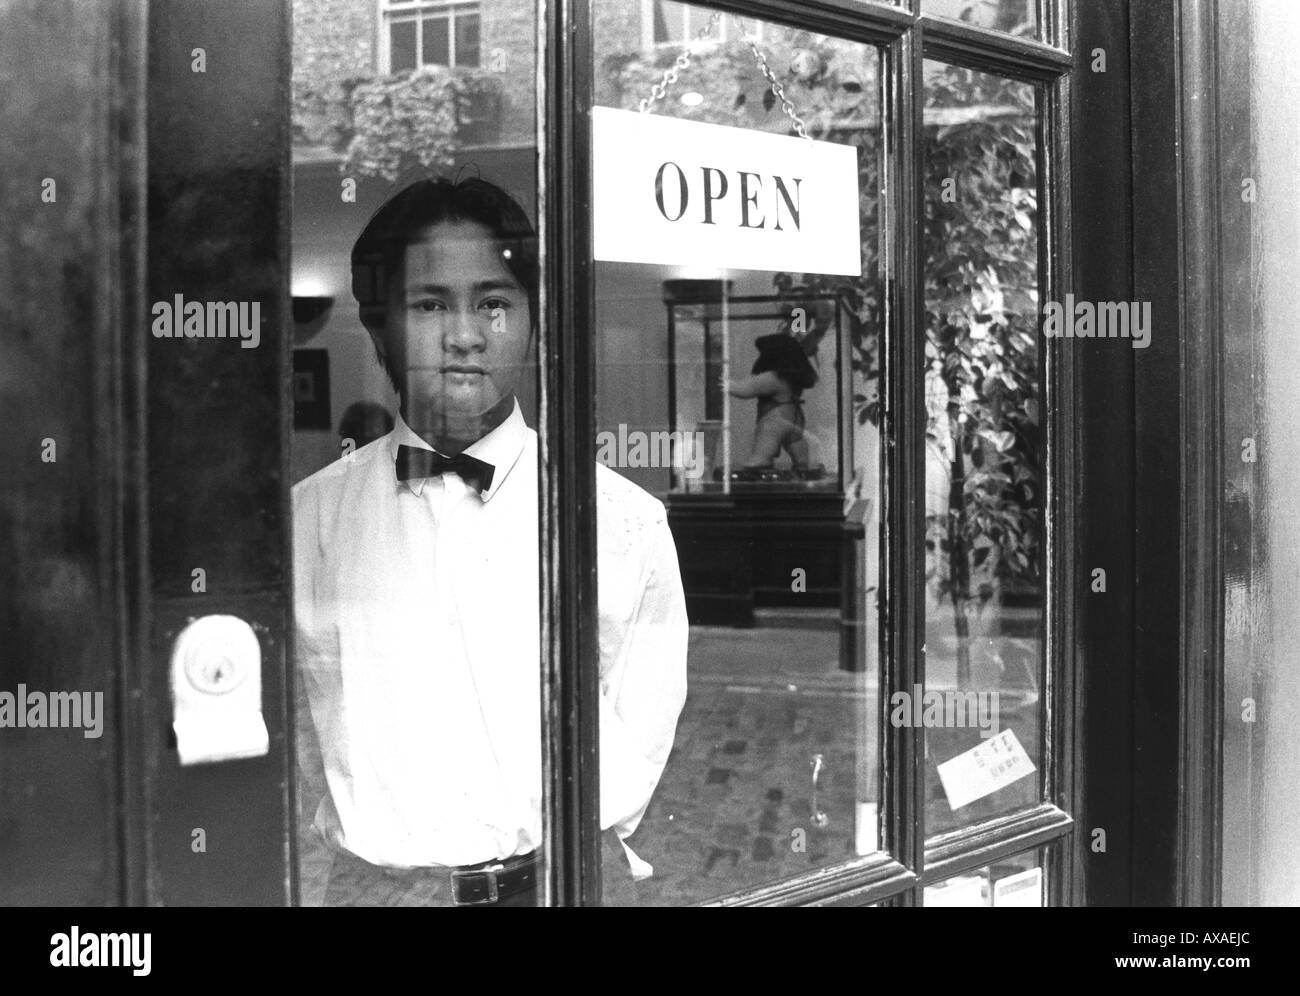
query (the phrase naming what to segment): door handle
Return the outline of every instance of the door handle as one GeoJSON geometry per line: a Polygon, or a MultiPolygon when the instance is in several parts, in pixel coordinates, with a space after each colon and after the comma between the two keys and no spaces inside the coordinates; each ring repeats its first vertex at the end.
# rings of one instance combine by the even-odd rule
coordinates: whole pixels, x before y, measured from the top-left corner
{"type": "Polygon", "coordinates": [[[812,787],[810,807],[810,818],[813,826],[818,829],[823,829],[829,825],[829,816],[820,808],[818,795],[820,777],[825,767],[825,756],[821,753],[815,753],[812,758],[810,764],[811,769],[812,787]]]}

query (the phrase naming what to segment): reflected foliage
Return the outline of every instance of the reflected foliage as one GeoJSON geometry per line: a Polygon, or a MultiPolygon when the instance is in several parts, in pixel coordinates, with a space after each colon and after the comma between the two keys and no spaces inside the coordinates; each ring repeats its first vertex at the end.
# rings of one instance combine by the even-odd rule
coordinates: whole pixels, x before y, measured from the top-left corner
{"type": "Polygon", "coordinates": [[[1034,0],[922,0],[922,12],[951,18],[983,28],[999,31],[1018,36],[1033,37],[1036,32],[1037,19],[1034,0]]]}
{"type": "MultiPolygon", "coordinates": [[[[814,139],[851,145],[859,149],[859,211],[863,241],[863,273],[858,278],[804,273],[775,273],[774,287],[781,298],[792,299],[827,293],[839,299],[849,322],[856,384],[861,388],[853,399],[859,422],[879,425],[879,336],[883,315],[883,291],[879,268],[881,174],[879,148],[878,62],[873,51],[857,44],[766,24],[760,46],[807,132],[814,139]]],[[[785,135],[794,135],[794,126],[762,74],[747,43],[735,38],[724,45],[706,42],[690,45],[691,63],[669,89],[666,98],[654,104],[653,113],[785,135]],[[697,93],[702,99],[689,107],[679,100],[684,93],[697,93]]],[[[650,56],[641,51],[615,54],[603,60],[597,74],[596,103],[635,110],[684,49],[669,45],[650,56]]],[[[814,320],[813,333],[805,341],[805,348],[812,353],[823,331],[814,320]]],[[[741,19],[751,35],[754,22],[741,19]]]]}
{"type": "Polygon", "coordinates": [[[391,182],[411,171],[443,171],[452,165],[456,150],[465,145],[492,139],[483,133],[484,124],[497,118],[502,92],[500,76],[486,70],[425,66],[388,75],[362,74],[330,81],[329,91],[295,79],[295,141],[301,144],[320,143],[344,156],[339,172],[353,177],[378,177],[391,182]]]}
{"type": "MultiPolygon", "coordinates": [[[[1037,182],[1033,87],[956,67],[927,64],[924,211],[927,442],[950,470],[947,507],[927,516],[928,577],[936,596],[953,600],[961,636],[968,601],[983,604],[999,594],[1037,586],[1041,535],[1037,327],[1037,182]]],[[[880,334],[884,301],[880,262],[879,192],[881,188],[877,63],[864,61],[860,49],[804,32],[767,28],[762,47],[812,137],[859,148],[863,274],[857,278],[801,273],[776,273],[773,284],[783,297],[826,292],[839,298],[849,315],[857,389],[853,402],[859,423],[879,425],[880,334]]],[[[747,44],[691,45],[692,61],[653,112],[727,125],[793,135],[793,126],[759,72],[747,44]],[[688,107],[679,100],[685,91],[704,98],[688,107]]],[[[606,57],[597,76],[597,102],[634,110],[682,50],[671,46],[649,56],[639,51],[606,57]]]]}
{"type": "Polygon", "coordinates": [[[927,444],[949,469],[947,508],[927,515],[928,577],[939,596],[952,600],[959,642],[958,681],[969,677],[967,603],[984,604],[999,593],[1036,588],[1040,563],[1040,495],[1037,322],[1038,301],[1037,194],[1034,88],[954,66],[927,65],[925,128],[925,283],[927,444]]]}

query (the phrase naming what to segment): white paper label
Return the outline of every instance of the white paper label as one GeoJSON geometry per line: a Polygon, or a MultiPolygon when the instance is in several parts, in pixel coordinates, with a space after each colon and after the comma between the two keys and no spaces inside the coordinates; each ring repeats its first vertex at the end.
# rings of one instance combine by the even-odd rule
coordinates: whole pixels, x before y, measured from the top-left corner
{"type": "Polygon", "coordinates": [[[1042,868],[1035,868],[997,880],[994,884],[993,906],[998,907],[1015,907],[1038,908],[1042,906],[1042,868]]]}
{"type": "Polygon", "coordinates": [[[861,272],[857,149],[850,146],[598,106],[593,109],[593,230],[595,259],[607,261],[860,276],[861,272]]]}
{"type": "Polygon", "coordinates": [[[950,807],[955,810],[986,796],[1036,771],[1034,766],[1012,730],[1008,728],[971,749],[939,765],[937,770],[950,807]]]}
{"type": "Polygon", "coordinates": [[[878,829],[878,808],[876,803],[859,801],[856,805],[855,838],[855,846],[856,854],[861,855],[871,854],[879,850],[878,829]]]}

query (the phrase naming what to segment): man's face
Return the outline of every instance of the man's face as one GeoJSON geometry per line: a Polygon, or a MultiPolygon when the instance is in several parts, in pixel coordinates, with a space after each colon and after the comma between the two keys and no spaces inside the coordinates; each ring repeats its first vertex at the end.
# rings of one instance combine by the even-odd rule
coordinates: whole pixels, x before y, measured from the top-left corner
{"type": "Polygon", "coordinates": [[[405,383],[405,414],[417,430],[447,420],[474,419],[516,390],[527,364],[530,341],[531,319],[528,295],[505,263],[502,249],[484,226],[471,222],[443,222],[422,231],[406,248],[404,271],[390,292],[388,329],[380,344],[399,383],[405,383]]]}

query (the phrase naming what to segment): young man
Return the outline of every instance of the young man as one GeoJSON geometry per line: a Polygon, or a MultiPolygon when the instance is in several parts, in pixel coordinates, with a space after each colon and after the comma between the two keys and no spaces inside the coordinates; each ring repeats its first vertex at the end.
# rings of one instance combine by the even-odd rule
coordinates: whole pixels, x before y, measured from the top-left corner
{"type": "MultiPolygon", "coordinates": [[[[537,436],[524,422],[514,391],[533,370],[538,278],[535,235],[523,211],[505,192],[481,179],[420,181],[396,194],[365,227],[352,252],[353,286],[363,322],[402,401],[393,431],[322,470],[293,488],[298,673],[311,721],[301,749],[305,812],[335,854],[326,904],[533,905],[536,901],[542,796],[537,436]]],[[[607,898],[629,902],[633,862],[639,878],[650,869],[619,844],[639,823],[667,760],[686,689],[687,622],[676,554],[661,502],[598,464],[601,822],[606,831],[607,898]]]]}

